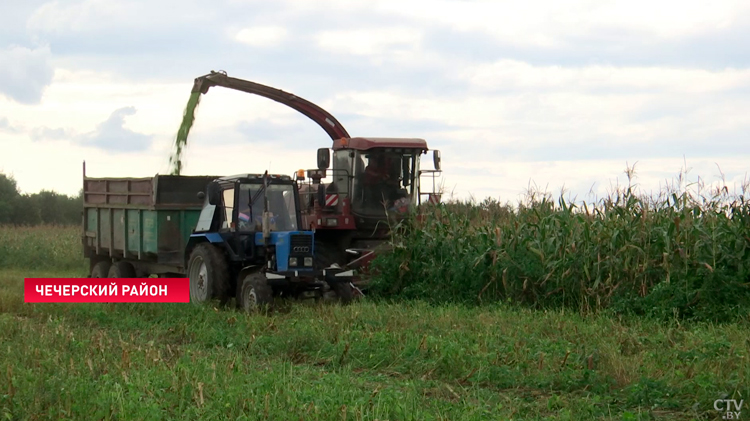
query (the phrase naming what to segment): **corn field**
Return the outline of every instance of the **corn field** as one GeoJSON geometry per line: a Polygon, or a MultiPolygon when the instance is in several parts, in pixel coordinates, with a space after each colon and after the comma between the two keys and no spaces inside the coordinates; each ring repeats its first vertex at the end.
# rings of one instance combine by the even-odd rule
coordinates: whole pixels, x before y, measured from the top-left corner
{"type": "Polygon", "coordinates": [[[81,230],[79,226],[39,225],[41,226],[24,227],[0,226],[0,268],[21,269],[35,269],[86,270],[85,261],[82,254],[81,241],[81,230]]]}
{"type": "Polygon", "coordinates": [[[372,290],[378,296],[426,299],[435,302],[485,303],[503,301],[519,303],[539,308],[565,307],[588,313],[605,309],[658,317],[718,321],[747,316],[750,306],[750,202],[746,197],[747,185],[737,194],[731,194],[725,186],[704,194],[691,185],[685,186],[680,176],[680,188],[665,188],[656,196],[639,195],[633,186],[619,188],[605,198],[591,204],[566,202],[562,196],[556,201],[548,194],[531,191],[517,207],[487,199],[483,203],[450,202],[429,209],[423,218],[413,217],[397,230],[392,241],[393,251],[373,261],[374,275],[372,290]]]}

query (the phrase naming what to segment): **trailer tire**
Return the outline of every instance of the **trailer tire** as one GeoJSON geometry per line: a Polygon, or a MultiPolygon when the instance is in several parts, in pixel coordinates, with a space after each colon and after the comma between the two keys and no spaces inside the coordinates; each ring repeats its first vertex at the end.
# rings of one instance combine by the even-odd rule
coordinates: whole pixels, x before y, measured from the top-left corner
{"type": "Polygon", "coordinates": [[[111,266],[111,262],[107,260],[103,260],[96,263],[93,267],[91,271],[90,278],[109,278],[109,271],[111,266]]]}
{"type": "Polygon", "coordinates": [[[256,272],[247,275],[238,282],[238,291],[236,297],[238,307],[247,313],[252,313],[263,307],[270,307],[273,299],[273,291],[267,280],[263,274],[256,272]]]}
{"type": "Polygon", "coordinates": [[[209,243],[203,243],[197,245],[192,252],[190,258],[188,265],[188,274],[190,286],[190,302],[203,303],[215,298],[219,299],[223,305],[228,301],[229,297],[227,285],[229,277],[227,264],[226,260],[220,251],[214,246],[209,243]]]}
{"type": "Polygon", "coordinates": [[[108,278],[137,278],[135,269],[132,264],[122,261],[118,261],[111,266],[108,272],[108,278]]]}

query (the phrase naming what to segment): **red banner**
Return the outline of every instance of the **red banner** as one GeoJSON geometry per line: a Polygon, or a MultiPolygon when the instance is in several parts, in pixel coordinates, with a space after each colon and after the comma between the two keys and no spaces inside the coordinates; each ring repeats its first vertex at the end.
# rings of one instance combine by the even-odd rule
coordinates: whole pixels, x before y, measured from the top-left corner
{"type": "Polygon", "coordinates": [[[189,278],[25,278],[25,303],[32,303],[120,303],[124,302],[141,303],[190,303],[189,278]]]}

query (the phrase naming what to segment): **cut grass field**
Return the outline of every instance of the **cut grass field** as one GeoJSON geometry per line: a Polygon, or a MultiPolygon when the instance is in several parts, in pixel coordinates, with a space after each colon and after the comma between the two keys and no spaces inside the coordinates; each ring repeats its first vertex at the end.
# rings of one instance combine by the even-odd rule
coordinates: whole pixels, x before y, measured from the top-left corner
{"type": "Polygon", "coordinates": [[[667,326],[641,321],[619,321],[608,318],[497,307],[469,308],[412,303],[390,304],[361,302],[351,306],[295,304],[280,314],[254,315],[187,304],[24,304],[22,286],[24,277],[74,276],[82,273],[5,270],[0,273],[0,378],[0,406],[4,419],[374,419],[406,420],[445,419],[668,419],[717,418],[712,401],[723,396],[748,397],[750,331],[746,325],[712,326],[667,326]]]}

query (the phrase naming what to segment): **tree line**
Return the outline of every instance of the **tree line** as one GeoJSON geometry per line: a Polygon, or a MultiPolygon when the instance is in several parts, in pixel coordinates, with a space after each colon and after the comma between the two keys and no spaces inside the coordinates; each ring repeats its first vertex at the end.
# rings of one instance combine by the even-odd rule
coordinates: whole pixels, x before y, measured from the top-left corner
{"type": "Polygon", "coordinates": [[[82,190],[74,197],[52,191],[44,190],[33,194],[21,193],[14,178],[0,173],[0,225],[22,225],[31,226],[48,224],[61,225],[77,225],[82,223],[82,190]]]}

